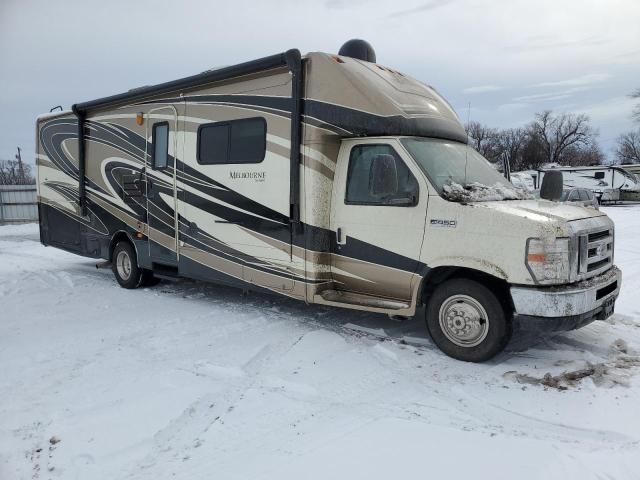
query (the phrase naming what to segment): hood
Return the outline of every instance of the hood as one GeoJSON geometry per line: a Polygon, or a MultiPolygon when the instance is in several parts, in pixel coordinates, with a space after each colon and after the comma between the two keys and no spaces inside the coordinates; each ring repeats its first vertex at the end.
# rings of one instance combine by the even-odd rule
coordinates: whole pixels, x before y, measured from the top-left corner
{"type": "Polygon", "coordinates": [[[537,221],[571,221],[603,216],[606,214],[595,209],[567,203],[555,202],[544,200],[514,200],[510,201],[476,202],[471,204],[475,207],[491,209],[503,213],[531,219],[537,221]]]}

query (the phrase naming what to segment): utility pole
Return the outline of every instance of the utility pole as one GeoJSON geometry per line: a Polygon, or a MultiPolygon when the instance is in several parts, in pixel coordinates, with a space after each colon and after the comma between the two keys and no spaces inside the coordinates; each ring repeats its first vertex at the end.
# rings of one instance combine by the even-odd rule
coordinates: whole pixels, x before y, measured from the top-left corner
{"type": "Polygon", "coordinates": [[[19,184],[23,184],[25,183],[25,179],[23,166],[21,156],[21,149],[18,145],[17,149],[17,153],[15,157],[18,162],[18,180],[19,184]]]}

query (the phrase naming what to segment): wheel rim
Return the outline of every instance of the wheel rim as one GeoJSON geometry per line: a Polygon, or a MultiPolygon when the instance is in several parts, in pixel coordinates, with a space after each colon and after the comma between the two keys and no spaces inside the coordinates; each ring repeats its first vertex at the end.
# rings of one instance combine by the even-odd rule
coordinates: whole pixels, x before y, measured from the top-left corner
{"type": "Polygon", "coordinates": [[[120,251],[117,256],[116,261],[116,266],[118,274],[125,281],[129,279],[131,275],[131,259],[126,251],[120,251]]]}
{"type": "Polygon", "coordinates": [[[449,340],[455,344],[462,347],[473,347],[479,345],[486,338],[489,327],[489,320],[485,309],[478,301],[471,297],[466,295],[453,295],[446,300],[441,306],[439,313],[439,323],[442,331],[449,340]]]}

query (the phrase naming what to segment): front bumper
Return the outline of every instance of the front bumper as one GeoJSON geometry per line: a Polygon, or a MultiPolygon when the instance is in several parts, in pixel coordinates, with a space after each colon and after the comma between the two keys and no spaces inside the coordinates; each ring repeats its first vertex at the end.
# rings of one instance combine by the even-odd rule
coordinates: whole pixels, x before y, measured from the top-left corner
{"type": "Polygon", "coordinates": [[[515,317],[524,329],[529,325],[552,330],[569,330],[581,327],[595,320],[603,320],[609,317],[613,312],[615,301],[619,293],[621,285],[621,271],[614,265],[609,271],[588,280],[569,285],[549,287],[525,287],[515,286],[510,288],[515,312],[515,317]]]}

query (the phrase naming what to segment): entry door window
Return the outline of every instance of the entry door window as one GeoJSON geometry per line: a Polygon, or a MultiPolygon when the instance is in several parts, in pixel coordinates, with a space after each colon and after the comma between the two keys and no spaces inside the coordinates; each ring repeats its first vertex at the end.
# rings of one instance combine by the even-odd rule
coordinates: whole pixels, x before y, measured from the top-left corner
{"type": "Polygon", "coordinates": [[[415,206],[418,202],[418,182],[401,158],[390,145],[380,145],[369,144],[356,146],[351,149],[348,169],[345,202],[346,204],[392,206],[415,206]]]}
{"type": "Polygon", "coordinates": [[[153,154],[152,155],[152,168],[156,170],[166,169],[168,162],[168,148],[169,126],[165,121],[164,123],[158,123],[153,126],[152,137],[153,154]]]}

